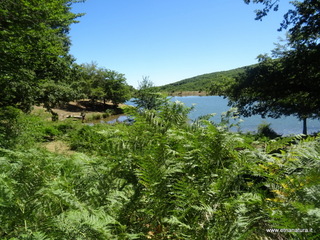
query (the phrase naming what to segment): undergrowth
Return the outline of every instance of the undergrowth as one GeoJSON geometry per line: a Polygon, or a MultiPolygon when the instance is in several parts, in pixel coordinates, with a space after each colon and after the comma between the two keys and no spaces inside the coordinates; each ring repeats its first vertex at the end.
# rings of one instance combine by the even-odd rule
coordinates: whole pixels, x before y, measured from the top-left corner
{"type": "Polygon", "coordinates": [[[19,133],[2,130],[0,156],[0,238],[5,240],[24,239],[86,239],[251,239],[318,239],[320,222],[320,146],[318,137],[301,138],[297,137],[266,140],[231,132],[226,127],[216,126],[204,118],[190,124],[187,114],[191,110],[177,102],[165,104],[159,111],[151,110],[135,112],[130,110],[134,118],[134,125],[120,124],[113,125],[101,124],[90,126],[72,121],[53,123],[44,121],[39,117],[12,112],[14,122],[0,120],[19,133]],[[66,155],[48,152],[38,143],[61,139],[69,144],[76,153],[72,155],[66,155]]]}

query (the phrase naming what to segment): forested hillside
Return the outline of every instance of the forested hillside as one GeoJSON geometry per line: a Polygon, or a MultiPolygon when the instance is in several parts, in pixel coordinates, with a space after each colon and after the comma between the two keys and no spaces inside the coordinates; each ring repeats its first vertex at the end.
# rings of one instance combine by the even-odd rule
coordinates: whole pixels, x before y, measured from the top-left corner
{"type": "Polygon", "coordinates": [[[217,82],[222,81],[227,78],[234,78],[240,73],[244,72],[245,69],[250,66],[244,66],[246,67],[242,67],[226,71],[215,72],[201,75],[186,79],[173,83],[165,85],[159,87],[159,91],[164,92],[168,92],[168,93],[180,91],[208,91],[208,90],[213,82],[217,82]]]}

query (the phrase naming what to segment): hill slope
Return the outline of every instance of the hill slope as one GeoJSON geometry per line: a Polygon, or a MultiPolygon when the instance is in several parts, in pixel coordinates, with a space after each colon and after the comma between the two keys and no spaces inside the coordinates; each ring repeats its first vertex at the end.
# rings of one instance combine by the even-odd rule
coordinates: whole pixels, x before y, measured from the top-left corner
{"type": "Polygon", "coordinates": [[[244,70],[248,67],[255,66],[253,65],[249,65],[251,66],[246,66],[226,71],[215,72],[201,75],[186,79],[176,82],[158,87],[160,91],[164,92],[168,92],[191,91],[207,91],[213,81],[220,81],[224,79],[225,77],[229,77],[233,78],[237,76],[239,73],[244,72],[244,70]]]}

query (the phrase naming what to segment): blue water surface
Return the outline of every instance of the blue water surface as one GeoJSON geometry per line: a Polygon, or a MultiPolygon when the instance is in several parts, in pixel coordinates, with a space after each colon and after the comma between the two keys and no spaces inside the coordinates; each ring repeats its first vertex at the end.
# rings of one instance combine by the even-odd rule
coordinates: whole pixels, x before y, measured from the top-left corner
{"type": "MultiPolygon", "coordinates": [[[[170,99],[173,101],[179,101],[183,102],[186,106],[190,107],[195,104],[194,110],[190,113],[189,117],[194,120],[200,116],[205,115],[212,113],[217,113],[213,120],[219,122],[220,120],[221,113],[228,111],[230,108],[228,105],[228,100],[222,97],[216,96],[187,96],[183,97],[177,96],[170,99]]],[[[277,119],[267,118],[262,118],[257,115],[247,118],[240,118],[244,121],[240,125],[240,130],[245,132],[248,131],[256,131],[259,124],[267,122],[271,124],[271,128],[281,135],[300,134],[302,133],[302,129],[303,123],[296,118],[292,116],[282,117],[277,119]]],[[[308,128],[308,133],[312,133],[320,131],[320,120],[308,120],[307,124],[308,128]]]]}

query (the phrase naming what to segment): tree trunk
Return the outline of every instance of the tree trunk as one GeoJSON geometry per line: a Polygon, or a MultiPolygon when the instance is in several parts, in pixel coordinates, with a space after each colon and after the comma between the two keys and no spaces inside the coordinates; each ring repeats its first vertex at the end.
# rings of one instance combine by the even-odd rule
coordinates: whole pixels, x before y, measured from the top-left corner
{"type": "Polygon", "coordinates": [[[58,113],[54,112],[51,108],[50,111],[50,112],[52,115],[51,119],[52,117],[52,121],[58,121],[59,117],[58,113]]]}
{"type": "Polygon", "coordinates": [[[307,119],[305,116],[303,119],[303,134],[307,135],[307,119]]]}

